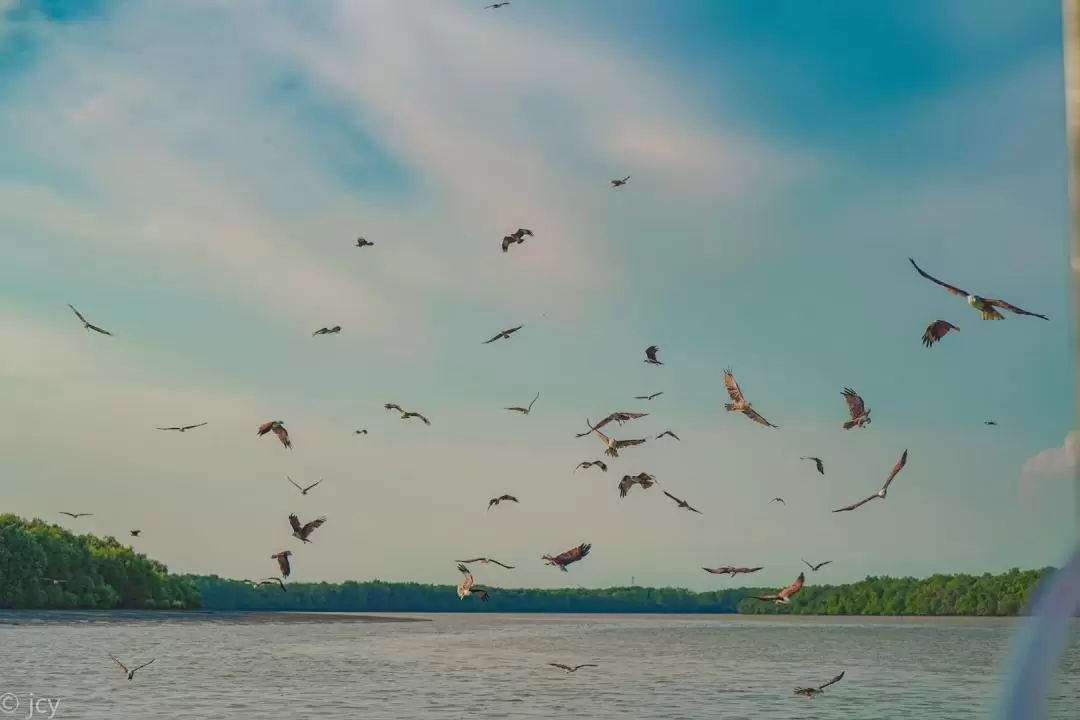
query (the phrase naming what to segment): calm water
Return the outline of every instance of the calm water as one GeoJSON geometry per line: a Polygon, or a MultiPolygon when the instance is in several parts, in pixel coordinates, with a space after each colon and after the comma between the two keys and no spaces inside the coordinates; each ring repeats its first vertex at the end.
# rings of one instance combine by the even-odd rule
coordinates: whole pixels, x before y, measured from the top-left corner
{"type": "MultiPolygon", "coordinates": [[[[0,615],[0,709],[6,717],[28,718],[31,692],[38,700],[33,717],[50,717],[48,701],[59,701],[54,717],[93,720],[139,718],[350,719],[477,718],[686,719],[798,717],[807,720],[967,719],[984,717],[997,688],[1000,661],[1011,633],[1013,621],[975,620],[778,619],[686,616],[520,616],[433,615],[431,622],[362,622],[357,619],[278,616],[116,620],[8,613],[0,615]],[[843,669],[847,678],[814,700],[793,696],[793,685],[822,683],[843,669]],[[130,665],[158,658],[129,683],[107,656],[110,651],[130,665]],[[551,662],[598,664],[570,676],[545,664],[551,662]],[[12,697],[18,698],[21,708],[11,713],[12,697]]],[[[1052,700],[1052,718],[1075,719],[1080,695],[1080,643],[1074,642],[1052,700]]]]}

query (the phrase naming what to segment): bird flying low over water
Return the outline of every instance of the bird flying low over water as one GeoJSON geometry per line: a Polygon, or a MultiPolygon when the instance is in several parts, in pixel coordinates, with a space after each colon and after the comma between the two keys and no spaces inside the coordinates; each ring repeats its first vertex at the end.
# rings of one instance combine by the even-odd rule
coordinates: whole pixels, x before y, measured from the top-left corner
{"type": "Polygon", "coordinates": [[[185,432],[189,430],[204,426],[208,424],[208,422],[197,423],[199,424],[181,426],[161,427],[155,428],[162,431],[174,431],[185,432]]]}
{"type": "Polygon", "coordinates": [[[785,500],[781,497],[775,497],[769,501],[769,505],[773,503],[778,502],[785,505],[786,507],[786,503],[785,500]]]}
{"type": "Polygon", "coordinates": [[[506,501],[517,503],[519,503],[518,499],[511,495],[507,494],[503,494],[503,495],[493,498],[489,501],[488,508],[490,511],[491,507],[499,505],[501,502],[506,501]]]}
{"type": "Polygon", "coordinates": [[[290,514],[288,518],[291,527],[293,536],[305,543],[310,543],[309,537],[314,530],[322,526],[327,520],[326,516],[321,516],[303,525],[302,526],[296,514],[290,514]]]}
{"type": "Polygon", "coordinates": [[[925,347],[929,348],[939,341],[942,340],[949,331],[959,331],[960,328],[944,320],[935,320],[928,325],[922,337],[922,341],[925,347]]]}
{"type": "Polygon", "coordinates": [[[870,409],[865,407],[864,399],[855,391],[848,387],[842,389],[842,395],[847,405],[850,417],[850,420],[842,424],[844,429],[850,429],[856,427],[863,427],[871,423],[870,409]]]}
{"type": "Polygon", "coordinates": [[[612,179],[610,182],[613,188],[617,188],[627,184],[630,178],[630,174],[620,179],[612,179]]]}
{"type": "Polygon", "coordinates": [[[702,514],[699,510],[689,505],[689,503],[684,500],[678,498],[667,491],[663,491],[666,496],[675,501],[678,507],[695,513],[702,514]]]}
{"type": "Polygon", "coordinates": [[[368,246],[374,246],[375,242],[369,241],[362,237],[357,239],[355,246],[356,247],[360,248],[368,246]]]}
{"type": "Polygon", "coordinates": [[[815,687],[797,687],[793,690],[795,695],[807,697],[813,697],[823,692],[825,688],[830,686],[840,681],[845,676],[845,672],[841,672],[830,680],[822,685],[815,687]]]}
{"type": "Polygon", "coordinates": [[[767,427],[774,428],[778,427],[768,421],[753,408],[751,403],[747,401],[734,377],[730,368],[723,370],[723,378],[726,389],[732,402],[724,404],[725,410],[732,412],[741,412],[754,422],[767,427]]]}
{"type": "Polygon", "coordinates": [[[800,573],[798,577],[788,586],[779,590],[777,593],[760,596],[749,596],[763,601],[770,601],[776,604],[789,604],[790,598],[801,590],[803,586],[805,578],[804,573],[800,573]]]}
{"type": "Polygon", "coordinates": [[[600,460],[595,461],[585,461],[579,464],[575,470],[584,468],[586,469],[595,466],[600,468],[602,472],[607,472],[608,468],[607,464],[600,460]]]}
{"type": "Polygon", "coordinates": [[[738,574],[750,574],[762,570],[764,566],[751,567],[722,566],[715,568],[702,568],[707,572],[713,574],[726,574],[732,577],[738,574]]]}
{"type": "Polygon", "coordinates": [[[567,674],[575,672],[580,668],[589,667],[599,667],[597,664],[582,664],[574,666],[565,665],[565,664],[551,662],[547,664],[549,665],[564,670],[567,674]]]}
{"type": "Polygon", "coordinates": [[[258,581],[246,580],[244,582],[255,588],[265,585],[276,585],[284,592],[288,592],[283,581],[279,578],[274,577],[261,580],[258,581]]]}
{"type": "Polygon", "coordinates": [[[83,324],[85,329],[94,331],[104,335],[112,336],[112,333],[100,327],[90,323],[86,319],[73,305],[69,304],[69,307],[83,324]]]}
{"type": "Polygon", "coordinates": [[[462,564],[470,564],[475,562],[479,562],[485,564],[489,564],[489,563],[497,565],[506,569],[515,569],[516,566],[509,566],[491,558],[483,557],[478,557],[467,560],[456,560],[455,562],[462,564]]]}
{"type": "Polygon", "coordinates": [[[589,554],[591,550],[591,544],[587,543],[583,543],[579,545],[555,556],[545,555],[541,556],[546,565],[558,567],[562,572],[567,572],[567,566],[581,560],[589,554]]]}
{"type": "Polygon", "coordinates": [[[896,462],[881,489],[876,493],[867,498],[833,511],[833,513],[854,510],[876,498],[886,499],[887,491],[891,483],[895,477],[906,464],[908,455],[908,451],[905,449],[900,459],[896,462]]]}
{"type": "Polygon", "coordinates": [[[527,407],[514,406],[505,408],[506,410],[519,412],[527,416],[531,411],[531,409],[538,398],[540,393],[539,391],[527,407]]]}
{"type": "Polygon", "coordinates": [[[313,337],[319,335],[336,334],[341,332],[341,326],[334,326],[329,328],[327,327],[323,327],[317,330],[313,333],[313,337]]]}
{"type": "Polygon", "coordinates": [[[401,406],[394,403],[384,403],[384,409],[389,410],[397,410],[401,415],[400,419],[405,419],[416,418],[421,420],[426,425],[430,426],[432,424],[427,417],[418,412],[408,411],[404,410],[401,406]]]}
{"type": "Polygon", "coordinates": [[[805,564],[814,572],[818,571],[822,567],[833,562],[834,561],[829,560],[821,562],[815,565],[811,564],[803,559],[802,562],[805,564]]]}
{"type": "Polygon", "coordinates": [[[92,516],[94,513],[73,513],[65,511],[59,511],[58,515],[59,514],[67,515],[74,519],[78,519],[79,517],[88,516],[92,516]]]}
{"type": "Polygon", "coordinates": [[[813,461],[819,474],[824,475],[823,461],[819,458],[815,457],[802,457],[799,459],[813,461]]]}
{"type": "Polygon", "coordinates": [[[628,475],[624,475],[618,484],[619,493],[621,498],[625,498],[630,490],[635,484],[640,485],[644,491],[656,484],[654,475],[642,472],[634,476],[628,475]]]}
{"type": "Polygon", "coordinates": [[[133,679],[135,672],[153,663],[157,659],[155,658],[147,662],[132,669],[128,669],[128,667],[112,654],[108,655],[124,672],[129,681],[133,679]]]}
{"type": "Polygon", "coordinates": [[[489,344],[501,339],[509,339],[513,334],[522,329],[523,325],[520,325],[501,331],[489,339],[483,342],[482,344],[489,344]]]}
{"type": "Polygon", "coordinates": [[[260,437],[272,431],[286,449],[292,449],[292,444],[288,432],[284,426],[283,421],[269,421],[259,426],[256,434],[260,437]]]}
{"type": "Polygon", "coordinates": [[[590,425],[588,430],[582,433],[574,435],[578,438],[584,437],[605,426],[612,422],[616,422],[620,426],[625,423],[635,419],[639,419],[648,415],[648,413],[630,412],[617,411],[608,415],[596,425],[590,425]]]}
{"type": "Polygon", "coordinates": [[[464,564],[459,563],[456,568],[462,573],[463,577],[461,582],[457,588],[457,592],[459,599],[463,599],[467,596],[472,595],[478,595],[483,603],[489,601],[488,590],[474,585],[474,578],[468,568],[464,564]]]}
{"type": "Polygon", "coordinates": [[[1050,320],[1047,316],[1027,311],[1000,299],[985,298],[968,292],[957,287],[944,282],[930,275],[921,269],[912,258],[908,258],[911,264],[922,277],[944,288],[948,291],[958,296],[965,297],[968,304],[979,312],[983,320],[1003,320],[1004,316],[996,308],[1002,308],[1014,314],[1038,317],[1045,320],[1050,320]]]}
{"type": "Polygon", "coordinates": [[[306,487],[301,486],[291,479],[291,477],[287,476],[288,481],[292,484],[299,490],[301,495],[307,495],[309,491],[319,484],[324,480],[322,479],[306,487]]]}
{"type": "Polygon", "coordinates": [[[291,573],[291,565],[289,558],[292,554],[292,550],[286,550],[271,556],[271,559],[275,559],[277,561],[282,577],[287,579],[291,573]]]}
{"type": "Polygon", "coordinates": [[[635,396],[634,400],[635,399],[640,400],[649,400],[653,399],[658,396],[663,394],[663,391],[659,391],[645,396],[635,396]]]}
{"type": "Polygon", "coordinates": [[[657,359],[657,354],[660,348],[655,345],[651,345],[646,348],[645,353],[646,356],[644,360],[645,363],[657,365],[662,365],[663,363],[657,359]]]}
{"type": "Polygon", "coordinates": [[[654,439],[659,439],[664,437],[669,436],[676,440],[681,440],[678,435],[673,432],[669,430],[665,430],[665,431],[656,436],[654,439]]]}
{"type": "Polygon", "coordinates": [[[530,229],[520,228],[513,233],[506,235],[502,240],[501,246],[504,253],[506,253],[512,244],[523,244],[526,236],[532,237],[533,233],[530,229]]]}
{"type": "MultiPolygon", "coordinates": [[[[605,454],[610,457],[619,457],[619,450],[628,447],[639,445],[646,442],[645,438],[625,440],[617,440],[610,437],[605,434],[598,429],[591,431],[606,445],[605,454]]],[[[593,427],[587,417],[586,421],[588,426],[593,427]]]]}

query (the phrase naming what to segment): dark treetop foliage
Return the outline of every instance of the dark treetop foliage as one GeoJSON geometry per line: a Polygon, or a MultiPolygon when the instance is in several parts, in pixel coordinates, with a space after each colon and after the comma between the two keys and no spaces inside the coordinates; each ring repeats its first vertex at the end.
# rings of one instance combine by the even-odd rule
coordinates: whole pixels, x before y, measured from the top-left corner
{"type": "Polygon", "coordinates": [[[165,566],[121,544],[113,537],[100,538],[90,535],[75,535],[61,527],[36,519],[28,521],[10,514],[0,515],[0,609],[195,609],[200,607],[198,587],[189,579],[169,574],[165,566]]]}

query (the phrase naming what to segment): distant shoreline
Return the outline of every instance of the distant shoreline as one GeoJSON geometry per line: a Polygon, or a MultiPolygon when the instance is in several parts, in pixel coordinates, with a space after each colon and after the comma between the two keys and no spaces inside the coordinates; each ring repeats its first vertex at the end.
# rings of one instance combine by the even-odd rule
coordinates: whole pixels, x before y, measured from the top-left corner
{"type": "Polygon", "coordinates": [[[37,622],[92,621],[129,621],[174,619],[179,620],[207,620],[216,619],[247,623],[272,622],[287,618],[302,621],[320,621],[329,617],[354,622],[387,623],[414,622],[430,622],[430,618],[333,611],[260,611],[172,610],[118,610],[114,609],[88,610],[21,609],[17,610],[0,610],[0,625],[19,625],[37,622]]]}

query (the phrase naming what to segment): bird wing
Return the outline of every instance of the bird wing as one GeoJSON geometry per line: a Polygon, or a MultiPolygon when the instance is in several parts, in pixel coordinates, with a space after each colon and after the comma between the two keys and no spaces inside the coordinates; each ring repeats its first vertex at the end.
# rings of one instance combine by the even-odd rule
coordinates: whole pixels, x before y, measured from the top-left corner
{"type": "Polygon", "coordinates": [[[909,261],[919,274],[924,278],[944,288],[953,294],[965,297],[969,295],[968,292],[957,287],[944,282],[932,276],[924,271],[917,265],[913,259],[909,257],[909,261]]]}
{"type": "Polygon", "coordinates": [[[455,562],[459,563],[459,568],[461,564],[467,563],[480,562],[486,559],[482,557],[477,557],[479,558],[475,558],[467,560],[456,560],[455,562]]]}
{"type": "Polygon", "coordinates": [[[883,487],[883,490],[887,490],[893,480],[900,471],[906,464],[909,451],[905,450],[899,459],[894,465],[887,478],[883,487]]]}
{"type": "Polygon", "coordinates": [[[607,472],[608,468],[607,464],[605,462],[601,461],[594,461],[592,464],[597,466],[600,467],[603,472],[607,472]]]}
{"type": "Polygon", "coordinates": [[[958,330],[958,328],[947,321],[941,320],[935,320],[929,324],[924,333],[922,338],[923,344],[927,347],[931,347],[934,343],[939,341],[951,330],[958,330]]]}
{"type": "Polygon", "coordinates": [[[401,407],[401,406],[395,403],[384,403],[384,409],[389,410],[395,410],[399,412],[404,413],[405,411],[401,407]]]}
{"type": "Polygon", "coordinates": [[[797,578],[789,585],[778,592],[779,596],[783,598],[787,598],[799,592],[803,587],[805,577],[804,573],[801,572],[797,578]]]}
{"type": "Polygon", "coordinates": [[[181,427],[177,426],[172,426],[174,427],[157,427],[156,429],[163,431],[177,430],[181,430],[181,427]]]}
{"type": "Polygon", "coordinates": [[[516,503],[519,502],[517,498],[513,496],[508,494],[505,494],[499,497],[500,500],[512,501],[516,503]]]}
{"type": "Polygon", "coordinates": [[[845,676],[845,671],[843,671],[834,677],[829,681],[822,685],[818,687],[818,690],[821,690],[838,682],[845,676]]]}
{"type": "Polygon", "coordinates": [[[81,322],[88,324],[85,318],[74,306],[69,303],[68,305],[81,322]]]}
{"type": "Polygon", "coordinates": [[[814,461],[817,469],[820,474],[824,474],[823,463],[822,459],[816,458],[812,458],[814,461]]]}
{"type": "Polygon", "coordinates": [[[503,333],[500,332],[488,340],[485,341],[481,344],[489,344],[503,337],[503,333]]]}
{"type": "Polygon", "coordinates": [[[491,562],[502,567],[506,569],[513,569],[516,567],[514,566],[509,566],[491,558],[490,562],[491,562]]]}
{"type": "Polygon", "coordinates": [[[829,560],[827,561],[823,561],[813,568],[815,571],[818,570],[826,565],[831,563],[833,561],[829,560]]]}
{"type": "Polygon", "coordinates": [[[184,430],[188,430],[207,425],[209,423],[207,422],[203,422],[196,424],[192,425],[184,426],[180,429],[184,430]]]}
{"type": "Polygon", "coordinates": [[[628,475],[624,475],[618,484],[618,488],[620,492],[620,497],[626,497],[630,489],[635,483],[635,479],[628,475]]]}
{"type": "Polygon", "coordinates": [[[584,543],[576,547],[570,549],[554,557],[553,560],[556,564],[564,565],[576,562],[588,555],[592,545],[584,543]]]}
{"type": "Polygon", "coordinates": [[[512,411],[517,411],[523,413],[527,413],[528,411],[526,408],[518,406],[514,406],[510,407],[506,407],[505,410],[512,411]]]}
{"type": "Polygon", "coordinates": [[[802,560],[802,561],[806,566],[812,570],[816,569],[814,567],[814,566],[803,559],[802,560]]]}
{"type": "Polygon", "coordinates": [[[739,571],[745,574],[747,574],[759,571],[764,568],[762,565],[757,567],[749,568],[743,567],[745,568],[739,568],[739,571]]]}
{"type": "Polygon", "coordinates": [[[835,513],[837,512],[851,511],[856,509],[876,498],[880,497],[876,493],[864,499],[847,506],[831,511],[835,513]]]}
{"type": "Polygon", "coordinates": [[[317,335],[329,333],[329,329],[325,327],[323,327],[313,332],[313,337],[317,335]]]}
{"type": "Polygon", "coordinates": [[[431,421],[422,414],[417,412],[418,413],[411,413],[411,415],[420,419],[427,427],[431,425],[431,421]]]}
{"type": "Polygon", "coordinates": [[[767,427],[775,428],[778,427],[771,423],[753,408],[749,408],[742,411],[743,414],[754,422],[767,427]]]}
{"type": "Polygon", "coordinates": [[[983,299],[989,305],[1005,309],[1015,314],[1022,315],[1032,316],[1041,318],[1045,320],[1050,320],[1046,315],[1031,312],[1024,310],[1001,299],[983,299]]]}
{"type": "Polygon", "coordinates": [[[489,502],[488,509],[489,509],[493,506],[498,505],[500,501],[499,498],[492,498],[489,502]]]}
{"type": "Polygon", "coordinates": [[[313,488],[319,484],[324,480],[320,478],[320,480],[314,483],[303,489],[305,492],[308,491],[313,488]]]}
{"type": "Polygon", "coordinates": [[[723,381],[730,398],[736,404],[745,402],[745,398],[738,384],[734,378],[731,369],[723,369],[723,381]]]}
{"type": "Polygon", "coordinates": [[[726,574],[731,571],[731,567],[707,568],[703,567],[702,569],[707,572],[711,574],[726,574]]]}
{"type": "Polygon", "coordinates": [[[703,514],[701,511],[687,504],[686,507],[688,511],[694,512],[698,514],[703,514]]]}
{"type": "Polygon", "coordinates": [[[627,447],[639,445],[645,443],[646,439],[642,438],[640,439],[616,440],[614,444],[616,449],[621,449],[627,447]]]}
{"type": "Polygon", "coordinates": [[[296,532],[301,532],[303,528],[296,514],[290,514],[288,517],[289,522],[293,531],[296,532]]]}
{"type": "Polygon", "coordinates": [[[665,490],[665,491],[662,492],[668,497],[677,503],[682,503],[682,500],[681,500],[675,496],[665,490]]]}
{"type": "Polygon", "coordinates": [[[152,663],[157,659],[155,658],[151,660],[139,666],[138,666],[131,671],[133,673],[138,670],[144,668],[152,663]]]}
{"type": "Polygon", "coordinates": [[[310,521],[304,525],[300,533],[306,536],[306,535],[310,534],[313,530],[319,528],[325,523],[327,518],[323,516],[310,521]]]}
{"type": "Polygon", "coordinates": [[[269,432],[277,423],[274,421],[269,421],[259,426],[257,430],[257,435],[262,436],[269,432]]]}
{"type": "Polygon", "coordinates": [[[574,670],[570,666],[559,663],[547,663],[550,665],[558,668],[563,669],[569,672],[574,670]]]}
{"type": "MultiPolygon", "coordinates": [[[[290,476],[287,476],[288,481],[292,484],[298,489],[302,491],[303,491],[303,488],[294,481],[292,480],[290,476]]],[[[296,517],[294,516],[290,516],[290,522],[292,517],[296,517]]],[[[294,528],[295,530],[295,525],[294,528]]]]}
{"type": "Polygon", "coordinates": [[[581,668],[588,667],[598,667],[598,665],[594,664],[579,664],[581,665],[574,666],[573,671],[575,671],[581,668]]]}
{"type": "Polygon", "coordinates": [[[275,557],[277,560],[281,573],[284,577],[288,577],[290,575],[291,571],[289,556],[279,552],[275,557]]]}
{"type": "Polygon", "coordinates": [[[512,243],[516,240],[512,236],[506,235],[502,240],[501,248],[504,253],[508,252],[508,249],[511,243],[512,243]]]}
{"type": "Polygon", "coordinates": [[[530,403],[528,406],[527,411],[527,412],[532,410],[531,409],[537,400],[540,394],[539,391],[534,398],[530,403]]]}
{"type": "Polygon", "coordinates": [[[86,327],[101,334],[112,336],[112,333],[100,327],[93,324],[87,323],[86,327]]]}
{"type": "MultiPolygon", "coordinates": [[[[607,435],[600,431],[599,427],[594,427],[591,432],[598,436],[606,445],[610,442],[610,438],[607,435]]],[[[591,425],[587,418],[587,424],[591,425]]]]}
{"type": "Polygon", "coordinates": [[[583,433],[577,434],[576,437],[583,437],[600,429],[608,424],[613,420],[614,420],[617,413],[612,414],[607,416],[596,425],[592,425],[591,421],[587,417],[586,422],[589,429],[583,433]]]}
{"type": "Polygon", "coordinates": [[[128,668],[117,658],[113,655],[109,653],[109,657],[126,673],[129,672],[128,668]]]}
{"type": "Polygon", "coordinates": [[[850,388],[846,387],[842,391],[842,395],[846,403],[852,420],[854,420],[863,415],[865,411],[865,405],[863,400],[857,392],[850,388]]]}
{"type": "Polygon", "coordinates": [[[77,518],[77,515],[66,511],[59,511],[58,515],[59,514],[62,514],[67,515],[73,518],[77,518]]]}
{"type": "Polygon", "coordinates": [[[290,450],[292,446],[287,429],[279,424],[273,427],[272,430],[284,447],[290,450]]]}

